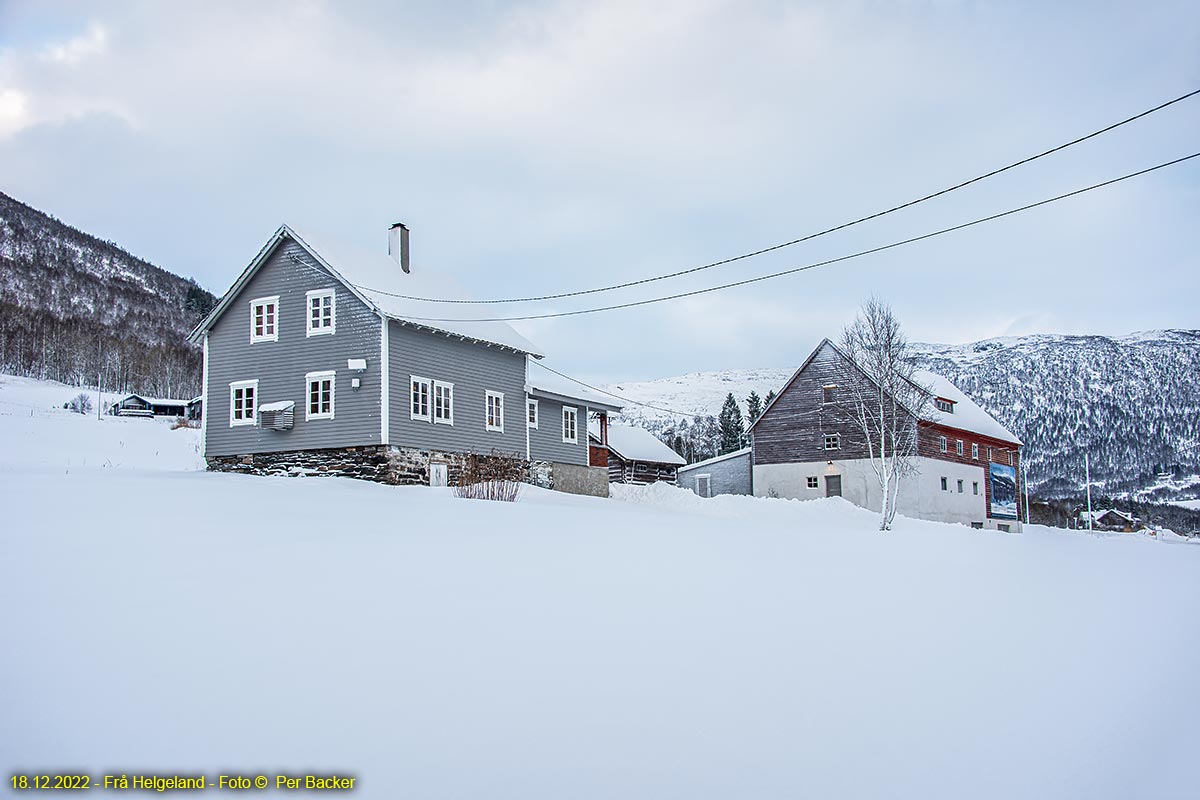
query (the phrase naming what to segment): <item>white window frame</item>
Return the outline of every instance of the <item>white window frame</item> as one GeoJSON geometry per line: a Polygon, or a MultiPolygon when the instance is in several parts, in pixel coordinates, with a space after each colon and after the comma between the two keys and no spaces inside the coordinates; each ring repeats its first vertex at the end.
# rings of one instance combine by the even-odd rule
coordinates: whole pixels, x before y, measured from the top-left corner
{"type": "Polygon", "coordinates": [[[230,427],[253,426],[257,425],[257,411],[259,403],[258,379],[231,382],[229,385],[230,389],[229,417],[230,421],[230,427]],[[247,387],[253,391],[253,408],[250,416],[239,419],[235,419],[235,395],[238,390],[243,390],[243,410],[244,408],[244,391],[247,387]]]}
{"type": "Polygon", "coordinates": [[[335,334],[336,328],[336,290],[332,288],[307,291],[305,305],[306,337],[335,334]],[[328,327],[321,326],[313,327],[313,312],[312,303],[314,299],[323,299],[327,297],[330,299],[330,323],[328,327]]]}
{"type": "Polygon", "coordinates": [[[944,413],[954,414],[954,403],[950,401],[939,398],[935,398],[935,405],[938,410],[944,413]]]}
{"type": "Polygon", "coordinates": [[[824,449],[827,451],[840,449],[840,433],[824,434],[824,449]],[[831,444],[831,439],[832,441],[832,447],[831,444]]]}
{"type": "Polygon", "coordinates": [[[334,419],[336,387],[336,371],[316,371],[306,373],[305,402],[306,421],[311,420],[334,419]],[[325,412],[320,411],[313,413],[311,406],[311,390],[314,382],[322,382],[327,379],[330,383],[329,411],[325,412]]]}
{"type": "Polygon", "coordinates": [[[992,462],[993,456],[993,448],[988,446],[987,451],[987,459],[989,463],[992,462]]]}
{"type": "Polygon", "coordinates": [[[504,393],[485,389],[485,430],[493,432],[504,433],[504,393]],[[491,409],[493,400],[496,400],[496,407],[498,411],[499,424],[497,425],[491,421],[491,409]]]}
{"type": "Polygon", "coordinates": [[[250,343],[267,342],[277,342],[278,338],[280,322],[280,295],[257,298],[250,301],[250,343]],[[257,307],[265,307],[269,305],[273,307],[273,333],[266,333],[266,311],[264,315],[263,334],[259,335],[256,332],[257,307]]]}
{"type": "Polygon", "coordinates": [[[956,439],[956,454],[960,456],[964,456],[964,441],[960,439],[956,439]]]}
{"type": "Polygon", "coordinates": [[[972,459],[977,460],[979,459],[979,445],[976,443],[972,443],[971,448],[972,459]]]}
{"type": "Polygon", "coordinates": [[[1007,451],[1008,455],[1008,464],[1009,466],[1013,466],[1013,453],[1012,449],[1007,451]]]}
{"type": "Polygon", "coordinates": [[[432,381],[428,378],[415,375],[410,375],[410,395],[409,399],[410,419],[428,422],[432,422],[432,381]],[[418,386],[423,386],[424,390],[424,406],[425,410],[423,414],[418,412],[415,408],[413,402],[415,391],[418,386]]]}
{"type": "Polygon", "coordinates": [[[819,476],[806,476],[806,489],[820,489],[819,476]]]}
{"type": "Polygon", "coordinates": [[[946,436],[943,435],[939,437],[940,450],[943,454],[948,452],[948,440],[946,436]]]}
{"type": "Polygon", "coordinates": [[[563,443],[574,444],[578,444],[578,407],[562,406],[562,422],[561,431],[563,443]],[[570,425],[572,436],[567,437],[568,421],[568,416],[571,421],[570,425]]]}
{"type": "Polygon", "coordinates": [[[527,426],[532,429],[538,429],[539,425],[539,402],[535,399],[527,399],[527,426]]]}
{"type": "Polygon", "coordinates": [[[454,421],[453,403],[454,399],[454,383],[433,380],[432,385],[431,403],[430,407],[433,423],[453,425],[454,421]],[[439,390],[443,391],[446,401],[446,409],[448,413],[446,416],[438,416],[438,396],[439,390]]]}

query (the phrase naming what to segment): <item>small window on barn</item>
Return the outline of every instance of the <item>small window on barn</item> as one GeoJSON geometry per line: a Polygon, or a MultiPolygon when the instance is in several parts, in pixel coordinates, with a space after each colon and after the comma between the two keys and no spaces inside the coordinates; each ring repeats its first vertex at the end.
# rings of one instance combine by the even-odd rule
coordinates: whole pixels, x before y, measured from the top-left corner
{"type": "Polygon", "coordinates": [[[529,428],[538,429],[539,404],[538,401],[534,399],[527,399],[527,424],[529,428]]]}
{"type": "Polygon", "coordinates": [[[644,473],[648,471],[648,465],[641,463],[637,463],[635,466],[635,473],[644,473]]]}
{"type": "Polygon", "coordinates": [[[971,445],[971,454],[972,458],[978,460],[979,456],[979,446],[976,442],[971,445]]]}
{"type": "Polygon", "coordinates": [[[430,405],[431,381],[427,378],[416,376],[410,376],[410,415],[412,420],[431,421],[430,405]]]}
{"type": "Polygon", "coordinates": [[[960,456],[964,455],[964,441],[960,439],[956,441],[956,453],[960,456]]]}
{"type": "Polygon", "coordinates": [[[946,436],[939,436],[939,443],[940,451],[944,453],[948,452],[948,441],[946,436]]]}
{"type": "Polygon", "coordinates": [[[504,428],[504,394],[489,390],[485,392],[485,427],[487,431],[503,432],[504,428]]]}
{"type": "Polygon", "coordinates": [[[837,386],[835,385],[828,385],[823,387],[823,404],[832,404],[836,402],[837,386]]]}
{"type": "Polygon", "coordinates": [[[230,384],[230,426],[251,426],[256,424],[256,418],[258,387],[258,380],[234,382],[230,384]]]}
{"type": "Polygon", "coordinates": [[[453,413],[453,402],[454,384],[438,381],[432,381],[433,395],[433,422],[439,424],[446,424],[453,425],[454,420],[453,413]]]}
{"type": "Polygon", "coordinates": [[[310,290],[306,295],[307,313],[306,336],[333,334],[335,330],[336,311],[335,307],[336,299],[335,289],[310,290]]]}
{"type": "Polygon", "coordinates": [[[948,477],[940,477],[940,486],[942,491],[948,491],[948,477]]]}
{"type": "Polygon", "coordinates": [[[250,302],[251,311],[250,318],[250,343],[269,341],[278,341],[279,305],[279,296],[268,297],[255,299],[250,302]]]}
{"type": "Polygon", "coordinates": [[[578,434],[577,423],[578,417],[576,408],[563,406],[562,411],[562,441],[565,443],[576,444],[578,441],[578,434]]]}
{"type": "Polygon", "coordinates": [[[833,450],[840,449],[840,434],[827,434],[824,438],[824,450],[833,450]]]}
{"type": "Polygon", "coordinates": [[[808,476],[807,479],[807,488],[812,489],[817,489],[819,486],[818,477],[814,476],[808,476]]]}
{"type": "Polygon", "coordinates": [[[306,420],[334,419],[334,399],[335,373],[330,371],[306,373],[307,397],[306,420]]]}
{"type": "Polygon", "coordinates": [[[954,413],[954,402],[941,398],[936,398],[935,403],[938,410],[947,413],[954,413]]]}

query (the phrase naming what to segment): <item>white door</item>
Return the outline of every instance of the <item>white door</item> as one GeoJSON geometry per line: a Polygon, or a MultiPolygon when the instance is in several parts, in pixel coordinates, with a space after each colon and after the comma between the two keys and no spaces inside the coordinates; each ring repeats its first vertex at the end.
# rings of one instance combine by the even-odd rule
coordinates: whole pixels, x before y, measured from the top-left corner
{"type": "Polygon", "coordinates": [[[696,475],[696,493],[701,497],[706,498],[711,497],[711,475],[696,475]]]}
{"type": "Polygon", "coordinates": [[[444,463],[434,463],[430,465],[430,486],[435,487],[446,487],[448,484],[448,465],[444,463]]]}

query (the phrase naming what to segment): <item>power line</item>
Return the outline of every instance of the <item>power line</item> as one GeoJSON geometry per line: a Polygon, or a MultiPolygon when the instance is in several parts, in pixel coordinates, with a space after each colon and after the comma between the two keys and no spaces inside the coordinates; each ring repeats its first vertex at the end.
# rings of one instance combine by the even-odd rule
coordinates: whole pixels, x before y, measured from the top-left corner
{"type": "Polygon", "coordinates": [[[1066,149],[1148,116],[1199,94],[1199,88],[1115,123],[1041,152],[924,196],[857,219],[785,242],[692,268],[608,286],[547,295],[516,298],[504,298],[484,300],[421,297],[373,289],[369,291],[412,301],[437,303],[482,305],[533,302],[567,298],[617,290],[682,276],[747,259],[795,245],[869,221],[920,204],[1066,149]]]}
{"type": "Polygon", "coordinates": [[[1053,197],[968,222],[892,243],[843,256],[764,275],[710,287],[637,301],[572,311],[519,316],[476,318],[438,318],[405,316],[404,319],[415,322],[505,322],[566,317],[630,308],[699,295],[769,280],[877,253],[939,236],[1016,214],[1127,180],[1188,161],[1200,156],[1199,152],[1053,197]]]}
{"type": "Polygon", "coordinates": [[[572,377],[550,367],[538,361],[532,361],[531,363],[574,383],[599,393],[604,394],[631,404],[674,415],[689,418],[697,416],[696,412],[685,412],[638,401],[611,392],[589,384],[572,377]]]}

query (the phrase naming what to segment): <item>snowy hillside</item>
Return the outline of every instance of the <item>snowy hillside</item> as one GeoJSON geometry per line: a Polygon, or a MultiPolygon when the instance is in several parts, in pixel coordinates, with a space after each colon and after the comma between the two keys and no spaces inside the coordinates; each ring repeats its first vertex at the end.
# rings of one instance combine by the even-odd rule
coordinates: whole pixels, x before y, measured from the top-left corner
{"type": "Polygon", "coordinates": [[[201,370],[199,349],[183,341],[186,335],[215,302],[215,298],[196,284],[140,259],[115,244],[90,236],[0,192],[0,370],[72,382],[83,380],[93,383],[100,372],[106,385],[163,396],[192,396],[198,392],[201,370]]]}
{"type": "MultiPolygon", "coordinates": [[[[962,345],[917,344],[921,365],[947,377],[1026,442],[1030,482],[1044,497],[1075,495],[1084,482],[1083,452],[1091,453],[1093,479],[1103,481],[1102,490],[1111,495],[1135,494],[1139,499],[1159,500],[1200,497],[1200,331],[1153,331],[1122,337],[1040,335],[994,339],[962,345]]],[[[769,390],[782,388],[807,353],[799,353],[796,364],[775,369],[725,370],[649,381],[613,383],[604,388],[631,399],[688,414],[716,415],[729,391],[743,404],[752,390],[764,397],[769,390]]],[[[672,414],[629,405],[627,418],[652,428],[660,428],[672,414]]]]}
{"type": "Polygon", "coordinates": [[[1096,799],[1186,797],[1196,786],[1191,746],[1200,736],[1199,660],[1200,546],[1034,530],[1020,536],[903,520],[891,535],[876,532],[874,516],[836,499],[806,502],[730,497],[709,500],[666,486],[627,490],[608,501],[529,489],[516,505],[457,499],[449,489],[389,487],[337,478],[268,478],[197,471],[196,434],[153,421],[72,416],[59,408],[73,388],[4,378],[0,384],[0,563],[11,566],[0,586],[0,640],[9,643],[0,662],[0,750],[10,770],[104,774],[335,774],[356,776],[356,797],[377,798],[1084,797],[1096,799]]]}

